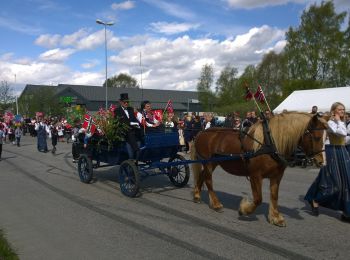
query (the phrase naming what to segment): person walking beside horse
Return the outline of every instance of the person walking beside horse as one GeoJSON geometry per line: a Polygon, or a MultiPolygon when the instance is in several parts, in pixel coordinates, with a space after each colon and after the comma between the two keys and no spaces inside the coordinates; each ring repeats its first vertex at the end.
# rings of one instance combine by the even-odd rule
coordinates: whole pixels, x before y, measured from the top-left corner
{"type": "Polygon", "coordinates": [[[326,154],[326,160],[327,164],[321,168],[319,174],[310,187],[305,197],[311,207],[312,213],[315,217],[319,215],[319,206],[342,211],[341,220],[350,223],[350,157],[345,146],[347,131],[344,120],[345,112],[345,106],[339,102],[335,102],[331,107],[331,117],[328,123],[329,128],[328,133],[330,144],[325,146],[326,154]]]}

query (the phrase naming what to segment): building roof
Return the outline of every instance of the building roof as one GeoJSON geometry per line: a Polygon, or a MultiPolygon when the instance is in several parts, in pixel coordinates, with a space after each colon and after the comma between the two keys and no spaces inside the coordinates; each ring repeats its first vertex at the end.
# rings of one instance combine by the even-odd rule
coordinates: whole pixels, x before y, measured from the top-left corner
{"type": "MultiPolygon", "coordinates": [[[[170,98],[173,103],[174,109],[186,110],[188,102],[192,103],[192,100],[198,100],[198,92],[192,91],[167,90],[153,89],[120,88],[109,87],[107,91],[108,98],[109,102],[118,102],[121,93],[128,93],[130,99],[133,105],[137,107],[139,106],[143,100],[149,100],[155,108],[160,107],[165,107],[165,106],[170,98]]],[[[60,84],[56,86],[42,85],[34,85],[28,84],[23,91],[22,94],[28,91],[31,91],[43,87],[47,87],[54,88],[58,95],[68,89],[72,89],[73,91],[77,93],[85,99],[91,101],[100,102],[104,102],[106,94],[105,88],[100,86],[80,85],[60,84]]]]}

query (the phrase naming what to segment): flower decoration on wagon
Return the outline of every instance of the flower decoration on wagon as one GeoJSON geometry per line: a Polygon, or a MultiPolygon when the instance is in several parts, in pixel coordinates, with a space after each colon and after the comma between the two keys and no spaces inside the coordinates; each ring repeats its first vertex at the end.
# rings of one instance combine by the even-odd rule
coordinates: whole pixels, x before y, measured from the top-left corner
{"type": "Polygon", "coordinates": [[[102,140],[104,139],[108,142],[108,146],[111,148],[114,144],[121,141],[125,141],[125,134],[126,134],[128,130],[128,126],[120,121],[117,117],[116,118],[114,113],[115,109],[115,106],[111,106],[108,110],[101,108],[99,110],[95,115],[94,117],[94,121],[96,125],[100,130],[102,136],[102,140]]]}

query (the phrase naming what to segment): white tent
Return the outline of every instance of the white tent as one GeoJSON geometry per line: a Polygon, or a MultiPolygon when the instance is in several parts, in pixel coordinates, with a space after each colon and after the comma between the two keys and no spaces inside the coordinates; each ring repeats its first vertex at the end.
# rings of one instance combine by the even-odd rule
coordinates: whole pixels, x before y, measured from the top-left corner
{"type": "Polygon", "coordinates": [[[331,105],[335,102],[340,102],[345,105],[346,111],[350,111],[350,87],[341,87],[337,88],[327,88],[321,89],[303,90],[295,91],[291,94],[277,107],[272,111],[275,113],[280,113],[284,110],[291,111],[307,112],[311,112],[312,106],[316,105],[319,112],[326,112],[330,110],[331,105]]]}

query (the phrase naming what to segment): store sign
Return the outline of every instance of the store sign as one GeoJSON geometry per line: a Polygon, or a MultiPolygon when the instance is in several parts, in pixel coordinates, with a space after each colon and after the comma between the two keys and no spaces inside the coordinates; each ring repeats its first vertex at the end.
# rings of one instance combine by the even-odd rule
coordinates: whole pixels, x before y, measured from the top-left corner
{"type": "Polygon", "coordinates": [[[69,96],[61,96],[60,99],[61,102],[66,103],[72,103],[73,99],[73,97],[69,96]]]}

